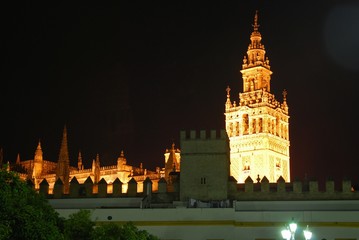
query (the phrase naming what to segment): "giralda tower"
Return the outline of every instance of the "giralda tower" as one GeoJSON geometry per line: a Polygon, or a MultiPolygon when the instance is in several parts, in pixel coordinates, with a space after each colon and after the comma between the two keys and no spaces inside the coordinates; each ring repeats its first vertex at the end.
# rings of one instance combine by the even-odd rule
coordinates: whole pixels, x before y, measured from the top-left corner
{"type": "Polygon", "coordinates": [[[230,88],[227,86],[227,99],[225,105],[225,119],[226,129],[230,142],[230,174],[236,179],[238,183],[243,183],[249,176],[254,181],[259,178],[265,177],[271,182],[276,182],[279,177],[283,177],[286,182],[290,182],[290,162],[289,149],[290,145],[289,136],[289,121],[288,106],[286,100],[287,91],[283,90],[283,101],[281,104],[271,92],[270,82],[272,71],[270,70],[269,59],[265,56],[266,52],[264,46],[261,42],[262,38],[259,30],[257,11],[254,18],[253,31],[250,37],[250,43],[248,47],[247,54],[244,58],[241,71],[243,80],[243,92],[239,94],[239,101],[231,101],[230,96],[230,88]]]}

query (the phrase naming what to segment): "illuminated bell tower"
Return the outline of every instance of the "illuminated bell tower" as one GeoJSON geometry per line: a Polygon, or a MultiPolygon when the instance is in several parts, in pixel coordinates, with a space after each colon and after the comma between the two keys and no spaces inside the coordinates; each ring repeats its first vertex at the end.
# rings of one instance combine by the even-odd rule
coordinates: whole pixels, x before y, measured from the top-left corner
{"type": "Polygon", "coordinates": [[[287,92],[283,90],[283,104],[276,100],[274,94],[271,93],[270,83],[272,71],[271,72],[268,57],[265,56],[265,49],[261,42],[262,37],[258,29],[258,15],[257,11],[254,18],[253,31],[250,37],[251,42],[248,47],[247,54],[244,58],[241,72],[243,80],[243,92],[239,94],[239,99],[238,104],[230,99],[230,88],[227,86],[227,100],[225,104],[225,117],[226,129],[230,142],[230,173],[239,183],[243,183],[249,176],[254,180],[265,177],[271,182],[276,182],[281,175],[287,183],[290,181],[289,132],[289,117],[286,99],[287,92]]]}

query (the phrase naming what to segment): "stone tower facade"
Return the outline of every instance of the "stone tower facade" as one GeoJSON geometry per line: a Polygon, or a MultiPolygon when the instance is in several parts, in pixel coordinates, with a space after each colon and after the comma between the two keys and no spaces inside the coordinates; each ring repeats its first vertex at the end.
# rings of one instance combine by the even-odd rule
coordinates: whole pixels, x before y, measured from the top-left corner
{"type": "Polygon", "coordinates": [[[287,91],[283,90],[283,103],[279,102],[271,91],[270,83],[272,71],[270,69],[269,61],[264,46],[261,42],[262,38],[259,30],[257,11],[254,18],[253,31],[250,37],[251,42],[248,47],[247,54],[244,58],[241,72],[243,80],[243,92],[239,94],[239,101],[231,101],[230,96],[230,88],[227,86],[227,99],[225,105],[225,121],[226,129],[230,142],[230,174],[240,183],[244,183],[248,177],[254,179],[266,177],[271,182],[276,182],[281,175],[287,183],[290,181],[290,160],[289,149],[290,145],[289,136],[289,119],[288,106],[286,100],[287,91]]]}
{"type": "Polygon", "coordinates": [[[198,137],[197,131],[191,130],[188,136],[186,131],[181,131],[180,136],[180,144],[182,149],[181,156],[180,194],[180,201],[188,201],[191,199],[200,199],[204,201],[223,200],[227,199],[228,195],[227,187],[229,176],[229,144],[228,137],[225,130],[215,131],[217,130],[211,130],[208,135],[206,130],[201,130],[198,137]]]}

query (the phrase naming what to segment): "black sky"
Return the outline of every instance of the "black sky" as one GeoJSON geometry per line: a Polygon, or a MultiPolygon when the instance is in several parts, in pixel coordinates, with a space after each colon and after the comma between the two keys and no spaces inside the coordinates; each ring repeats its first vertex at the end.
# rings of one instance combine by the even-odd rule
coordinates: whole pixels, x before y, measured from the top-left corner
{"type": "Polygon", "coordinates": [[[271,89],[280,101],[282,89],[287,89],[290,115],[291,165],[292,179],[306,177],[321,180],[331,177],[338,179],[346,177],[358,182],[358,118],[356,112],[358,108],[357,88],[359,79],[359,3],[352,1],[286,1],[273,1],[158,1],[120,1],[116,4],[66,3],[60,2],[43,4],[37,1],[4,5],[1,10],[2,20],[1,54],[2,60],[0,103],[1,110],[0,141],[6,161],[14,162],[18,152],[22,160],[32,159],[39,139],[42,144],[45,160],[57,161],[64,125],[67,126],[71,162],[76,163],[78,150],[82,152],[86,167],[90,167],[90,162],[98,152],[103,165],[114,164],[122,149],[125,153],[129,165],[138,165],[142,161],[146,168],[153,169],[164,164],[163,152],[174,142],[179,147],[179,130],[224,129],[224,107],[227,84],[231,87],[232,102],[242,89],[241,68],[242,60],[249,44],[255,10],[259,10],[259,23],[264,45],[273,71],[271,89]]]}

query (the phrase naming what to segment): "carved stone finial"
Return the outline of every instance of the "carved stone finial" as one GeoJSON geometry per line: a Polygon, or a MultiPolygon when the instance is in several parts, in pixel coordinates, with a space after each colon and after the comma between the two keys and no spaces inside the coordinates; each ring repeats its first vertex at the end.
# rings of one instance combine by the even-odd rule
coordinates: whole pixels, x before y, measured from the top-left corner
{"type": "Polygon", "coordinates": [[[285,88],[282,93],[283,95],[283,100],[286,101],[287,92],[285,88]]]}
{"type": "Polygon", "coordinates": [[[230,96],[230,92],[231,90],[228,85],[226,89],[228,99],[230,96]]]}
{"type": "Polygon", "coordinates": [[[258,173],[256,180],[257,180],[257,183],[259,183],[261,179],[260,178],[258,173]]]}

